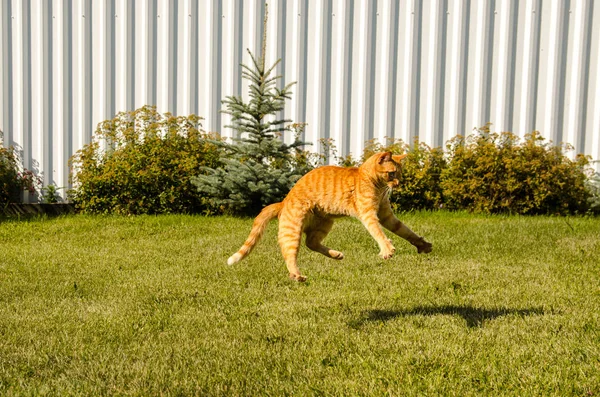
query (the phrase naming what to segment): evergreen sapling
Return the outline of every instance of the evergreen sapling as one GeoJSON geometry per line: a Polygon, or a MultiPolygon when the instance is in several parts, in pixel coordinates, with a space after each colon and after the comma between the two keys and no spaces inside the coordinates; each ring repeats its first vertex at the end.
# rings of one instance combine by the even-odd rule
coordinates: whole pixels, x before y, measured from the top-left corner
{"type": "Polygon", "coordinates": [[[223,141],[214,141],[228,153],[221,159],[224,166],[220,168],[203,168],[207,175],[198,175],[192,181],[202,195],[208,198],[209,202],[220,210],[232,213],[253,215],[259,212],[263,207],[272,203],[282,201],[296,181],[310,169],[310,164],[304,161],[297,161],[303,158],[301,147],[306,144],[295,134],[293,143],[287,145],[282,138],[285,132],[292,133],[291,120],[277,118],[278,114],[284,109],[285,101],[291,97],[291,87],[296,83],[290,83],[279,89],[276,83],[282,76],[271,76],[281,59],[277,60],[269,69],[265,68],[267,12],[265,12],[262,54],[259,60],[248,50],[252,63],[252,67],[242,64],[242,77],[249,81],[249,99],[248,103],[238,96],[229,96],[221,102],[227,107],[222,112],[231,115],[232,124],[224,126],[235,130],[234,144],[223,141]]]}

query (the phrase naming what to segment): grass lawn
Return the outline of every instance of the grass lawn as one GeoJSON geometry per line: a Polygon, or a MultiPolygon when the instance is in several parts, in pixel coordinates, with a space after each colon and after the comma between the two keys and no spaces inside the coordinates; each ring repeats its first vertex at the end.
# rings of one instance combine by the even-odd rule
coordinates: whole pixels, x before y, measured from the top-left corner
{"type": "Polygon", "coordinates": [[[263,240],[246,260],[231,267],[226,265],[227,258],[240,247],[249,232],[252,220],[224,217],[210,218],[186,216],[133,217],[74,216],[24,221],[3,220],[0,224],[0,395],[458,395],[600,395],[600,218],[495,217],[439,212],[401,215],[406,224],[434,244],[434,253],[419,256],[411,245],[393,236],[396,253],[390,261],[380,260],[376,244],[357,220],[339,219],[325,243],[346,253],[344,261],[333,261],[302,247],[299,259],[301,269],[309,278],[305,284],[290,282],[276,242],[276,222],[271,223],[263,240]]]}

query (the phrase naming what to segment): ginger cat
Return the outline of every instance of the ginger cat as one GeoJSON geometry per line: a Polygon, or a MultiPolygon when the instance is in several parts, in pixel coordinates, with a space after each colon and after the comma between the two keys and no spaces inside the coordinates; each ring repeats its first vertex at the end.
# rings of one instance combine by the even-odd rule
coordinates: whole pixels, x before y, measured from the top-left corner
{"type": "Polygon", "coordinates": [[[297,256],[302,233],[306,233],[306,247],[333,259],[344,259],[343,253],[324,246],[321,242],[331,230],[334,218],[345,216],[352,216],[358,218],[377,242],[380,248],[379,256],[386,260],[392,256],[395,249],[382,230],[381,225],[416,246],[419,253],[430,253],[433,245],[414,233],[394,216],[389,200],[391,189],[399,184],[396,174],[400,168],[400,162],[407,155],[393,156],[387,151],[372,156],[359,167],[345,168],[334,166],[323,166],[309,172],[297,182],[282,202],[269,205],[263,209],[254,221],[251,232],[242,247],[227,260],[229,265],[239,262],[248,255],[261,238],[269,221],[279,216],[279,225],[278,240],[291,279],[302,282],[307,278],[300,273],[297,263],[297,256]]]}

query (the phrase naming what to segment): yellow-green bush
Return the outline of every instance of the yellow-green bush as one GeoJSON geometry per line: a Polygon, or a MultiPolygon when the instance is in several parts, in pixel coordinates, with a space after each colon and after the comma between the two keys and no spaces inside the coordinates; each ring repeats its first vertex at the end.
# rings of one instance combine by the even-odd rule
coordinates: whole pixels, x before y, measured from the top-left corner
{"type": "Polygon", "coordinates": [[[578,155],[573,161],[564,154],[573,148],[567,144],[557,146],[545,141],[538,132],[529,133],[523,141],[511,133],[490,133],[489,124],[468,137],[458,136],[448,142],[445,151],[440,148],[432,148],[416,140],[412,146],[398,140],[390,141],[386,145],[373,141],[368,141],[361,158],[361,162],[374,153],[384,150],[399,154],[406,153],[399,179],[400,183],[391,196],[392,203],[396,210],[429,209],[447,208],[453,210],[464,210],[487,213],[550,214],[572,214],[598,211],[600,204],[598,182],[594,182],[589,164],[590,157],[578,155]]]}
{"type": "Polygon", "coordinates": [[[443,204],[442,189],[440,183],[442,171],[446,168],[447,162],[443,150],[439,148],[432,148],[416,139],[412,147],[401,140],[390,140],[384,145],[374,140],[367,142],[360,161],[363,162],[376,152],[389,151],[395,154],[408,154],[402,163],[401,171],[398,175],[399,185],[390,197],[393,208],[398,211],[406,211],[420,209],[437,209],[443,204]]]}
{"type": "Polygon", "coordinates": [[[78,151],[71,160],[71,178],[75,187],[70,193],[70,197],[82,212],[95,213],[142,214],[169,213],[189,213],[209,211],[206,201],[191,183],[190,178],[199,174],[202,166],[219,167],[220,150],[212,143],[215,137],[200,131],[199,116],[175,117],[168,113],[160,115],[153,106],[146,106],[134,111],[118,113],[113,119],[99,124],[95,140],[78,151]]]}
{"type": "Polygon", "coordinates": [[[490,133],[489,128],[484,127],[478,133],[466,138],[459,136],[451,140],[447,146],[449,158],[448,167],[443,171],[441,181],[445,206],[450,209],[467,209],[475,212],[494,213],[503,212],[525,214],[556,214],[585,213],[588,208],[588,200],[590,193],[586,186],[589,158],[581,155],[572,160],[565,156],[564,151],[572,149],[569,145],[555,146],[544,141],[538,132],[529,133],[521,144],[519,137],[511,133],[490,133]]]}
{"type": "Polygon", "coordinates": [[[403,166],[398,176],[399,182],[399,186],[394,193],[391,198],[393,206],[398,210],[425,209],[435,209],[440,208],[443,204],[443,194],[441,184],[441,177],[443,170],[447,167],[447,162],[443,150],[439,148],[432,148],[422,142],[416,142],[407,152],[408,156],[403,161],[403,166]]]}
{"type": "MultiPolygon", "coordinates": [[[[360,159],[356,160],[349,156],[338,158],[333,142],[324,142],[325,155],[314,156],[305,151],[297,151],[295,161],[310,168],[327,160],[328,155],[343,165],[357,165],[372,154],[383,150],[408,154],[398,177],[401,183],[391,197],[394,208],[401,211],[443,208],[487,213],[566,214],[597,212],[600,205],[598,182],[594,182],[589,166],[589,157],[579,155],[572,161],[564,152],[573,148],[568,145],[555,146],[544,140],[537,131],[522,140],[512,133],[491,133],[488,125],[468,137],[457,136],[449,141],[445,151],[416,141],[411,146],[397,139],[384,144],[369,141],[360,159]]],[[[72,178],[75,188],[69,195],[83,212],[130,214],[184,212],[220,212],[208,204],[212,198],[200,193],[189,179],[200,174],[205,167],[219,169],[223,167],[221,145],[215,145],[215,138],[199,130],[198,116],[179,117],[157,114],[155,107],[145,107],[132,112],[121,113],[99,125],[94,142],[85,146],[72,159],[72,178]]],[[[10,156],[5,155],[0,166],[10,165],[10,156]]]]}

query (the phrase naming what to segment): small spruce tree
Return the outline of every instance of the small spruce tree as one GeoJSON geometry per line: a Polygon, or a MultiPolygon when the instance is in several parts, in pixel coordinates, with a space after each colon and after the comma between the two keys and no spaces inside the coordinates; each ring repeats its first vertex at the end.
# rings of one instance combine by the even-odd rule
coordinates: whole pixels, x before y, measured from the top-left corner
{"type": "Polygon", "coordinates": [[[222,112],[232,115],[232,124],[224,126],[233,129],[236,133],[233,144],[223,141],[215,142],[229,153],[221,159],[225,166],[221,168],[204,168],[208,175],[199,175],[192,180],[202,195],[208,196],[211,204],[223,212],[255,215],[265,206],[272,203],[282,201],[295,182],[310,169],[310,163],[297,160],[305,158],[301,153],[300,147],[306,144],[299,139],[299,134],[295,134],[293,143],[285,144],[281,138],[285,132],[292,132],[291,120],[277,118],[278,113],[284,109],[286,99],[290,99],[292,83],[285,85],[282,89],[278,89],[276,83],[282,76],[271,76],[280,59],[269,68],[265,69],[266,33],[268,13],[265,8],[264,31],[262,42],[262,53],[259,61],[248,49],[252,62],[252,67],[242,64],[242,77],[249,81],[249,102],[245,102],[240,96],[229,96],[221,102],[227,107],[222,112]]]}

